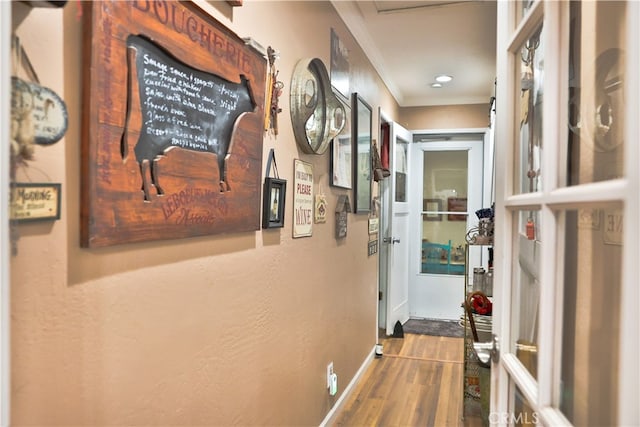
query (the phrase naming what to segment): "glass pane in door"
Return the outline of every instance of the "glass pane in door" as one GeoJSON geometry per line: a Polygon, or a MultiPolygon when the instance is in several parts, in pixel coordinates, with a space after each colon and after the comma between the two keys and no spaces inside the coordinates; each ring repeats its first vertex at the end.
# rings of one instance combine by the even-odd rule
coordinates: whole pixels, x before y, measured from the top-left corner
{"type": "Polygon", "coordinates": [[[407,152],[408,146],[407,142],[400,139],[396,139],[395,158],[395,202],[407,202],[407,181],[408,165],[407,152]]]}
{"type": "Polygon", "coordinates": [[[510,415],[508,420],[504,420],[506,424],[517,426],[529,426],[538,425],[538,414],[534,412],[530,405],[519,388],[512,384],[515,389],[515,395],[513,411],[510,415]]]}
{"type": "Polygon", "coordinates": [[[511,317],[512,345],[519,360],[533,377],[537,379],[538,320],[538,313],[540,297],[540,264],[542,255],[541,251],[539,211],[525,211],[516,213],[517,219],[516,223],[518,227],[512,262],[514,268],[512,282],[512,312],[511,317]]]}
{"type": "Polygon", "coordinates": [[[570,7],[571,24],[569,62],[569,155],[567,185],[574,185],[601,181],[621,177],[624,173],[624,163],[623,134],[625,122],[624,107],[625,80],[624,75],[625,62],[626,2],[618,1],[599,1],[577,2],[573,1],[570,7]]]}
{"type": "Polygon", "coordinates": [[[422,250],[421,273],[460,275],[465,273],[465,256],[464,247],[467,228],[467,200],[468,150],[454,150],[452,151],[424,151],[423,158],[423,208],[421,213],[422,217],[422,250]]]}
{"type": "Polygon", "coordinates": [[[620,305],[621,273],[623,246],[623,218],[621,205],[608,204],[604,208],[587,206],[581,209],[565,211],[564,216],[565,244],[564,297],[562,327],[562,339],[560,409],[574,425],[616,425],[618,361],[620,344],[619,329],[620,317],[617,309],[620,305]]]}
{"type": "Polygon", "coordinates": [[[516,21],[519,22],[524,18],[531,8],[533,4],[534,0],[520,0],[515,3],[516,17],[516,21]]]}
{"type": "Polygon", "coordinates": [[[516,75],[516,80],[519,84],[518,98],[515,103],[516,107],[516,128],[518,144],[516,146],[514,164],[515,179],[514,192],[519,193],[528,193],[541,191],[542,126],[544,57],[543,52],[544,33],[541,25],[534,33],[519,49],[520,54],[517,58],[516,75]]]}

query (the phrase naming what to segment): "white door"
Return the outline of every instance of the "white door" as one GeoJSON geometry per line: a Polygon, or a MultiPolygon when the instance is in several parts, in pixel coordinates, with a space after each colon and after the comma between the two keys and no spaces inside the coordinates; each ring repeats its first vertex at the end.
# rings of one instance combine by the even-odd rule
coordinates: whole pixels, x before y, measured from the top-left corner
{"type": "Polygon", "coordinates": [[[410,132],[395,123],[389,123],[390,127],[389,162],[391,174],[388,178],[381,181],[381,225],[382,247],[380,256],[382,257],[381,264],[385,264],[380,274],[386,274],[387,291],[386,296],[386,330],[387,336],[393,334],[395,324],[399,321],[403,324],[409,319],[408,271],[409,249],[409,205],[408,201],[409,189],[409,177],[408,148],[412,137],[410,132]]]}
{"type": "Polygon", "coordinates": [[[537,423],[544,425],[636,425],[640,419],[637,389],[640,379],[638,358],[640,337],[639,304],[640,178],[639,130],[640,69],[640,3],[601,1],[567,2],[548,1],[528,2],[501,1],[498,5],[497,122],[495,268],[493,332],[497,335],[499,352],[493,354],[489,422],[498,425],[537,423]]]}
{"type": "Polygon", "coordinates": [[[414,131],[414,142],[410,148],[412,190],[410,200],[411,209],[410,222],[409,307],[410,317],[452,320],[459,320],[463,313],[461,305],[465,297],[465,273],[482,266],[487,270],[488,248],[479,246],[470,247],[468,271],[465,267],[465,246],[467,232],[479,224],[475,211],[487,206],[483,206],[483,144],[485,128],[467,131],[426,133],[414,131]]]}

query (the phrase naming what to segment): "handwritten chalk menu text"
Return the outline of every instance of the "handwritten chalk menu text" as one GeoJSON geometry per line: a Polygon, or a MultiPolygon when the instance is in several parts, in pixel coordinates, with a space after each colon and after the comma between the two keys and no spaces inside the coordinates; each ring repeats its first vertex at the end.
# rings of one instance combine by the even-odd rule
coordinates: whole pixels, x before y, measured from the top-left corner
{"type": "Polygon", "coordinates": [[[295,158],[294,163],[294,215],[293,238],[310,236],[312,235],[313,215],[314,202],[313,199],[313,166],[295,158]]]}
{"type": "Polygon", "coordinates": [[[171,0],[103,0],[83,3],[83,75],[81,209],[81,243],[82,247],[97,248],[122,244],[258,231],[261,224],[264,115],[268,61],[258,42],[252,43],[240,37],[195,2],[171,0]]]}
{"type": "MultiPolygon", "coordinates": [[[[239,116],[256,108],[248,81],[244,75],[240,75],[240,83],[233,83],[215,75],[197,70],[182,63],[144,37],[132,35],[127,38],[128,63],[129,67],[128,82],[131,83],[132,65],[135,64],[142,119],[142,128],[134,151],[140,167],[144,200],[150,200],[149,187],[146,177],[146,163],[150,165],[150,176],[158,194],[164,194],[156,169],[155,160],[171,148],[178,147],[189,150],[214,153],[217,157],[220,191],[230,191],[226,173],[226,162],[229,152],[234,126],[239,116]]],[[[127,131],[131,110],[129,105],[122,140],[122,154],[126,159],[128,135],[127,131]]],[[[128,84],[129,100],[132,94],[132,85],[128,84]]]]}

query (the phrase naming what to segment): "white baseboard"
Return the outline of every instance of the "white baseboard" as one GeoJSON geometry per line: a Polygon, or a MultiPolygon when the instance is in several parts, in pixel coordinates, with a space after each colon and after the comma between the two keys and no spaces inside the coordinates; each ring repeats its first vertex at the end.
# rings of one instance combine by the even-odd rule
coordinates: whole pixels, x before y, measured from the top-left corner
{"type": "Polygon", "coordinates": [[[335,414],[342,404],[350,394],[352,390],[368,367],[374,358],[375,354],[375,344],[374,346],[350,382],[336,402],[328,413],[320,425],[320,427],[325,427],[329,422],[335,414]]]}

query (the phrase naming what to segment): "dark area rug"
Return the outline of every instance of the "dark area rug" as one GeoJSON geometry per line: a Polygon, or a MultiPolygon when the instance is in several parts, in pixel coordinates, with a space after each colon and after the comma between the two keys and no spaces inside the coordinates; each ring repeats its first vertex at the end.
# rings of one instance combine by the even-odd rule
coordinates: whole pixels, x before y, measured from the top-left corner
{"type": "Polygon", "coordinates": [[[423,319],[409,319],[403,326],[404,333],[421,334],[426,335],[450,337],[463,337],[464,333],[463,327],[455,320],[423,319]]]}

